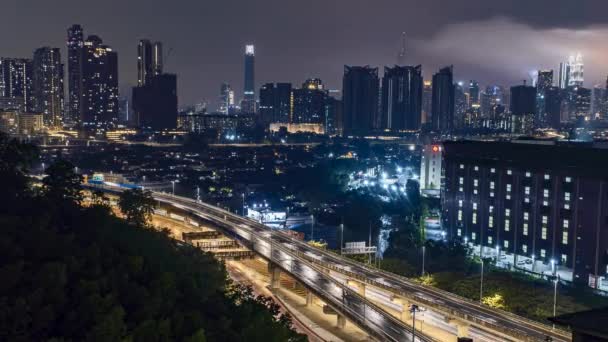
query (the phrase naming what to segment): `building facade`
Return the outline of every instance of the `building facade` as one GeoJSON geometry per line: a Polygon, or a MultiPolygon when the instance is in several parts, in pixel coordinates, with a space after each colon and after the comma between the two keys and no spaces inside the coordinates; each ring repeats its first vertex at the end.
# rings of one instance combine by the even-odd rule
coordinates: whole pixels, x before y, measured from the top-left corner
{"type": "Polygon", "coordinates": [[[173,74],[160,74],[148,78],[145,85],[133,88],[133,95],[132,99],[134,115],[137,119],[138,126],[143,128],[157,131],[176,128],[177,124],[178,99],[177,94],[177,77],[173,74]]]}
{"type": "Polygon", "coordinates": [[[152,77],[162,74],[163,72],[162,43],[158,42],[152,43],[150,40],[144,39],[139,41],[138,48],[138,58],[137,62],[138,70],[138,86],[146,85],[152,77]]]}
{"type": "Polygon", "coordinates": [[[393,131],[415,130],[419,130],[421,125],[422,107],[423,80],[422,75],[422,68],[419,64],[418,66],[405,66],[385,67],[382,83],[382,103],[381,128],[393,131]]]}
{"type": "Polygon", "coordinates": [[[433,75],[432,88],[432,130],[443,133],[448,133],[452,131],[454,126],[455,96],[455,90],[453,82],[453,68],[451,66],[440,69],[439,72],[433,75]]]}
{"type": "Polygon", "coordinates": [[[32,78],[33,74],[33,64],[31,59],[15,58],[0,58],[0,105],[5,109],[15,109],[24,112],[32,112],[34,109],[33,84],[32,78]]]}
{"type": "Polygon", "coordinates": [[[243,99],[241,104],[241,108],[242,112],[247,113],[256,113],[255,90],[255,50],[254,45],[246,45],[245,49],[244,66],[244,82],[243,99]]]}
{"type": "Polygon", "coordinates": [[[343,121],[342,125],[343,135],[349,136],[350,135],[361,136],[369,134],[377,128],[375,123],[378,115],[379,81],[378,74],[378,68],[372,68],[368,66],[345,66],[343,80],[343,121]]]}
{"type": "Polygon", "coordinates": [[[33,89],[34,111],[43,114],[45,125],[50,126],[61,127],[64,117],[63,113],[64,109],[64,66],[61,59],[60,48],[55,48],[43,47],[35,50],[33,58],[33,89]]]}
{"type": "Polygon", "coordinates": [[[475,251],[485,257],[491,257],[505,266],[516,266],[536,273],[559,274],[562,279],[586,284],[599,288],[606,280],[608,254],[608,150],[581,146],[533,143],[483,142],[462,141],[444,143],[444,176],[442,190],[442,223],[449,236],[471,245],[475,251]]]}
{"type": "Polygon", "coordinates": [[[80,25],[72,25],[67,32],[67,49],[68,92],[67,121],[76,122],[80,120],[82,111],[81,102],[82,94],[82,65],[83,49],[84,45],[83,30],[80,25]]]}

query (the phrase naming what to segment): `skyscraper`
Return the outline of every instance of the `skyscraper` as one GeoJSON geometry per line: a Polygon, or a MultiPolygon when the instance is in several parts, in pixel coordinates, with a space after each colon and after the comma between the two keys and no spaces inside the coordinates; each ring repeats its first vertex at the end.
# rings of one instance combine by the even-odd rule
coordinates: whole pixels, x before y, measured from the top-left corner
{"type": "Polygon", "coordinates": [[[79,25],[72,25],[67,32],[68,37],[67,40],[68,64],[68,108],[67,113],[68,121],[76,122],[80,119],[82,110],[81,104],[82,92],[82,56],[84,43],[83,38],[83,28],[79,25]]]}
{"type": "Polygon", "coordinates": [[[569,62],[561,62],[560,65],[559,73],[558,86],[559,88],[564,89],[568,87],[570,82],[570,66],[569,62]]]}
{"type": "Polygon", "coordinates": [[[360,136],[369,134],[376,128],[374,124],[378,113],[378,101],[379,89],[378,68],[372,68],[368,66],[345,66],[343,80],[343,136],[356,135],[360,136]]]}
{"type": "Polygon", "coordinates": [[[480,104],[480,89],[479,84],[476,80],[471,80],[469,84],[469,108],[471,108],[475,106],[480,104]]]}
{"type": "Polygon", "coordinates": [[[116,52],[108,46],[103,44],[103,41],[98,36],[92,35],[84,42],[82,58],[82,106],[81,121],[84,126],[93,127],[102,127],[115,124],[118,118],[118,57],[116,52]]]}
{"type": "Polygon", "coordinates": [[[550,128],[559,129],[561,124],[561,114],[563,98],[563,94],[564,90],[559,87],[550,87],[545,89],[544,96],[544,103],[545,121],[550,128]]]}
{"type": "Polygon", "coordinates": [[[320,79],[308,79],[303,84],[301,88],[293,90],[293,112],[291,118],[291,123],[316,123],[314,124],[324,123],[325,115],[325,107],[327,92],[323,90],[323,85],[320,79]]]}
{"type": "Polygon", "coordinates": [[[0,107],[8,109],[13,109],[26,112],[32,112],[34,108],[32,81],[32,59],[0,58],[0,107]]]}
{"type": "Polygon", "coordinates": [[[219,112],[225,114],[229,114],[231,110],[234,106],[234,92],[231,87],[229,83],[222,83],[220,90],[220,105],[219,112]]]}
{"type": "Polygon", "coordinates": [[[422,68],[419,64],[418,66],[405,66],[385,67],[382,83],[382,105],[381,128],[395,131],[406,130],[420,130],[422,109],[422,95],[423,89],[422,68]]]}
{"type": "Polygon", "coordinates": [[[424,124],[431,122],[432,104],[432,82],[427,80],[428,81],[423,81],[423,85],[422,106],[422,115],[421,122],[424,124]]]}
{"type": "Polygon", "coordinates": [[[525,84],[522,85],[511,87],[511,103],[510,108],[512,116],[511,122],[512,132],[520,134],[528,134],[532,132],[536,109],[536,88],[525,84]]]}
{"type": "Polygon", "coordinates": [[[465,120],[466,114],[468,107],[467,97],[465,93],[465,90],[463,86],[463,82],[459,82],[454,86],[455,90],[455,95],[454,99],[455,101],[454,124],[454,128],[459,129],[464,128],[465,124],[465,120]]]}
{"type": "Polygon", "coordinates": [[[536,119],[535,119],[537,127],[547,126],[549,123],[549,117],[545,107],[546,99],[546,90],[552,87],[553,81],[553,70],[538,70],[538,77],[536,85],[536,94],[537,98],[536,102],[537,106],[536,113],[536,119]]]}
{"type": "Polygon", "coordinates": [[[255,55],[255,50],[254,45],[246,45],[245,49],[244,70],[244,85],[243,98],[242,102],[241,107],[242,112],[247,113],[255,113],[255,55]]]}
{"type": "Polygon", "coordinates": [[[151,43],[150,40],[144,39],[139,41],[138,48],[138,58],[137,62],[138,68],[138,86],[143,86],[153,77],[162,74],[163,70],[162,59],[162,44],[159,42],[151,43]]]}
{"type": "Polygon", "coordinates": [[[63,119],[64,99],[64,71],[59,48],[43,47],[35,50],[33,58],[33,73],[34,107],[35,111],[43,114],[45,124],[57,127],[61,125],[63,119]]]}
{"type": "Polygon", "coordinates": [[[553,86],[553,70],[539,70],[538,73],[538,77],[536,86],[537,88],[537,93],[544,94],[544,91],[548,88],[553,86]]]}
{"type": "Polygon", "coordinates": [[[455,91],[453,81],[453,67],[449,66],[439,70],[439,72],[433,75],[432,86],[432,129],[437,132],[448,133],[453,129],[454,121],[455,99],[455,91]]]}
{"type": "Polygon", "coordinates": [[[260,88],[259,99],[260,103],[259,114],[263,123],[267,125],[271,123],[290,123],[294,122],[293,118],[295,95],[291,83],[266,83],[260,88]]]}
{"type": "Polygon", "coordinates": [[[570,56],[569,62],[570,68],[569,81],[568,86],[575,86],[582,87],[584,82],[584,69],[583,58],[581,53],[577,53],[576,56],[570,56]]]}

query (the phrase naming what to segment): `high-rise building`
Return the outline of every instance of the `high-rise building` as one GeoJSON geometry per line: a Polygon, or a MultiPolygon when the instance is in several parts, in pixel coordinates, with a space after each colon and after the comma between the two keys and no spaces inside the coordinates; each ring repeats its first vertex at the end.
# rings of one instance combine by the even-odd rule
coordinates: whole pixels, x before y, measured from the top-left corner
{"type": "Polygon", "coordinates": [[[55,48],[43,47],[35,50],[33,58],[33,70],[34,110],[43,114],[44,123],[48,126],[53,126],[57,127],[61,125],[63,119],[64,99],[64,67],[61,61],[60,48],[55,48]]]}
{"type": "Polygon", "coordinates": [[[561,62],[560,65],[559,73],[558,86],[559,88],[564,89],[568,87],[570,82],[570,66],[569,62],[561,62]]]}
{"type": "Polygon", "coordinates": [[[473,108],[475,105],[479,105],[480,103],[480,89],[479,84],[476,80],[471,80],[469,84],[469,108],[473,108]]]}
{"type": "Polygon", "coordinates": [[[468,102],[465,90],[463,86],[463,82],[459,82],[454,86],[455,90],[454,92],[455,96],[454,99],[455,103],[454,120],[454,128],[459,129],[463,129],[465,126],[465,120],[468,107],[468,102]]]}
{"type": "Polygon", "coordinates": [[[254,45],[246,45],[245,49],[244,70],[244,85],[243,98],[242,102],[241,107],[242,112],[247,113],[255,113],[256,110],[255,105],[255,64],[255,50],[254,45]]]}
{"type": "Polygon", "coordinates": [[[533,129],[534,119],[536,115],[536,88],[525,84],[522,85],[511,87],[511,103],[510,108],[512,116],[511,121],[512,132],[519,134],[527,134],[531,133],[533,129]]]}
{"type": "Polygon", "coordinates": [[[575,115],[574,119],[585,119],[589,118],[591,107],[591,89],[585,88],[581,86],[573,89],[575,96],[575,110],[574,115],[575,115]]]}
{"type": "Polygon", "coordinates": [[[68,74],[68,98],[67,121],[73,122],[77,122],[80,120],[82,111],[81,103],[82,99],[82,65],[83,61],[82,58],[84,42],[83,35],[83,28],[79,25],[74,25],[67,29],[67,46],[68,60],[67,64],[68,74]]]}
{"type": "Polygon", "coordinates": [[[320,79],[308,79],[303,84],[301,88],[293,90],[293,111],[290,122],[298,124],[301,123],[305,123],[324,124],[326,107],[325,109],[326,98],[328,97],[328,92],[323,90],[323,85],[320,79]]]}
{"type": "Polygon", "coordinates": [[[539,70],[538,73],[537,83],[536,85],[537,89],[537,93],[544,94],[545,89],[546,89],[553,86],[553,70],[539,70]]]}
{"type": "Polygon", "coordinates": [[[32,75],[33,64],[31,59],[13,58],[0,58],[0,107],[7,109],[12,109],[24,112],[32,112],[34,109],[34,105],[32,75]]]}
{"type": "Polygon", "coordinates": [[[366,135],[370,133],[376,128],[375,123],[378,113],[379,83],[378,72],[378,68],[372,68],[368,66],[345,66],[343,80],[343,135],[347,136],[351,135],[360,136],[366,135]]]}
{"type": "Polygon", "coordinates": [[[220,90],[220,105],[219,112],[225,114],[230,113],[235,104],[234,99],[234,92],[231,87],[229,83],[222,83],[220,90]]]}
{"type": "Polygon", "coordinates": [[[394,131],[409,130],[419,130],[421,125],[422,105],[423,82],[422,73],[422,68],[419,64],[418,66],[405,66],[385,67],[382,83],[382,105],[381,128],[394,131]]]}
{"type": "Polygon", "coordinates": [[[422,115],[421,122],[424,124],[431,122],[432,108],[432,81],[423,81],[423,85],[422,106],[422,115]]]}
{"type": "Polygon", "coordinates": [[[453,81],[453,67],[449,66],[439,70],[439,72],[433,75],[432,88],[432,129],[437,132],[448,133],[453,129],[454,123],[455,99],[455,91],[453,81]]]}
{"type": "Polygon", "coordinates": [[[155,130],[174,129],[177,124],[177,110],[178,106],[177,89],[177,77],[173,74],[162,74],[147,78],[146,85],[133,88],[133,108],[139,127],[155,130]]]}
{"type": "Polygon", "coordinates": [[[544,94],[544,105],[545,121],[550,128],[559,129],[561,124],[561,114],[563,98],[563,94],[564,90],[559,87],[550,87],[545,89],[544,94]]]}
{"type": "Polygon", "coordinates": [[[569,61],[570,69],[569,80],[568,85],[571,86],[582,87],[584,82],[584,69],[583,58],[581,53],[577,53],[576,56],[570,56],[569,61]]]}
{"type": "Polygon", "coordinates": [[[545,93],[548,88],[552,87],[553,81],[553,70],[538,70],[538,76],[536,86],[537,91],[536,92],[537,99],[536,100],[536,106],[537,104],[535,123],[538,127],[543,127],[548,125],[548,115],[545,106],[545,99],[546,95],[545,93]]]}
{"type": "Polygon", "coordinates": [[[100,127],[114,125],[118,119],[118,58],[117,54],[111,47],[104,45],[102,40],[98,36],[92,35],[84,42],[82,58],[82,106],[81,121],[84,126],[93,127],[100,127]]]}
{"type": "Polygon", "coordinates": [[[261,87],[259,97],[259,114],[262,121],[265,125],[272,123],[292,123],[293,119],[294,95],[291,83],[266,83],[261,87]]]}
{"type": "Polygon", "coordinates": [[[606,118],[606,113],[607,109],[606,104],[606,90],[605,86],[601,85],[597,85],[593,88],[592,92],[591,115],[591,119],[601,119],[606,118]]]}
{"type": "Polygon", "coordinates": [[[138,86],[143,86],[154,76],[162,74],[163,70],[162,59],[162,44],[159,42],[152,43],[150,40],[144,39],[139,41],[138,48],[138,58],[137,62],[138,68],[138,86]]]}

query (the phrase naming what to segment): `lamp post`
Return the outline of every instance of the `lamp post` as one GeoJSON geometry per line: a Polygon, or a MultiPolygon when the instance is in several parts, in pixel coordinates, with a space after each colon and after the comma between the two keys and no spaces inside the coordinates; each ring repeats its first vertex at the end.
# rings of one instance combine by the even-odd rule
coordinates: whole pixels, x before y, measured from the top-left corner
{"type": "Polygon", "coordinates": [[[344,244],[344,223],[342,222],[340,226],[341,226],[341,238],[340,253],[342,256],[342,252],[344,244]]]}
{"type": "Polygon", "coordinates": [[[245,217],[245,195],[246,194],[242,193],[242,216],[245,217]]]}
{"type": "Polygon", "coordinates": [[[172,195],[175,196],[175,180],[171,181],[172,185],[172,195]]]}
{"type": "Polygon", "coordinates": [[[415,323],[416,319],[415,318],[416,312],[420,312],[420,309],[418,305],[414,304],[413,303],[410,307],[410,313],[412,313],[412,341],[414,342],[415,340],[415,330],[416,332],[415,323]]]}
{"type": "Polygon", "coordinates": [[[200,193],[200,188],[198,185],[196,188],[196,198],[197,202],[201,203],[199,202],[201,202],[200,193]]]}
{"type": "Polygon", "coordinates": [[[424,244],[422,247],[422,269],[421,276],[424,276],[425,272],[425,253],[426,247],[424,244]]]}
{"type": "Polygon", "coordinates": [[[314,216],[315,215],[311,214],[311,241],[314,241],[314,216]]]}
{"type": "MultiPolygon", "coordinates": [[[[557,287],[560,279],[559,275],[558,275],[554,277],[554,287],[553,306],[553,317],[556,317],[556,310],[557,292],[557,287]]],[[[555,324],[552,324],[553,328],[555,328],[555,324]]]]}
{"type": "Polygon", "coordinates": [[[483,295],[483,285],[484,267],[484,262],[483,258],[480,258],[481,262],[481,268],[480,285],[480,293],[479,298],[480,303],[482,303],[483,295]]]}

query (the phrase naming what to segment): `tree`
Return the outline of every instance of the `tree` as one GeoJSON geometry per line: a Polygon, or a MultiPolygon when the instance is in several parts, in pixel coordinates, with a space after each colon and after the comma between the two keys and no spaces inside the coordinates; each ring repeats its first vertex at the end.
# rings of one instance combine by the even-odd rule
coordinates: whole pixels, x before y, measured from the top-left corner
{"type": "Polygon", "coordinates": [[[154,209],[155,203],[150,191],[144,191],[141,189],[130,189],[132,190],[127,190],[121,193],[118,204],[121,211],[126,217],[128,221],[138,226],[143,227],[147,225],[147,222],[154,209]]]}
{"type": "Polygon", "coordinates": [[[0,199],[0,211],[12,212],[12,210],[21,200],[29,195],[28,180],[28,169],[31,164],[38,156],[38,149],[33,145],[20,142],[14,139],[10,139],[6,134],[0,132],[0,188],[5,195],[0,199]]]}
{"type": "Polygon", "coordinates": [[[46,169],[47,176],[43,179],[43,193],[45,197],[55,204],[68,203],[79,205],[83,199],[82,188],[82,177],[75,173],[74,165],[67,161],[63,160],[58,160],[46,169]]]}

